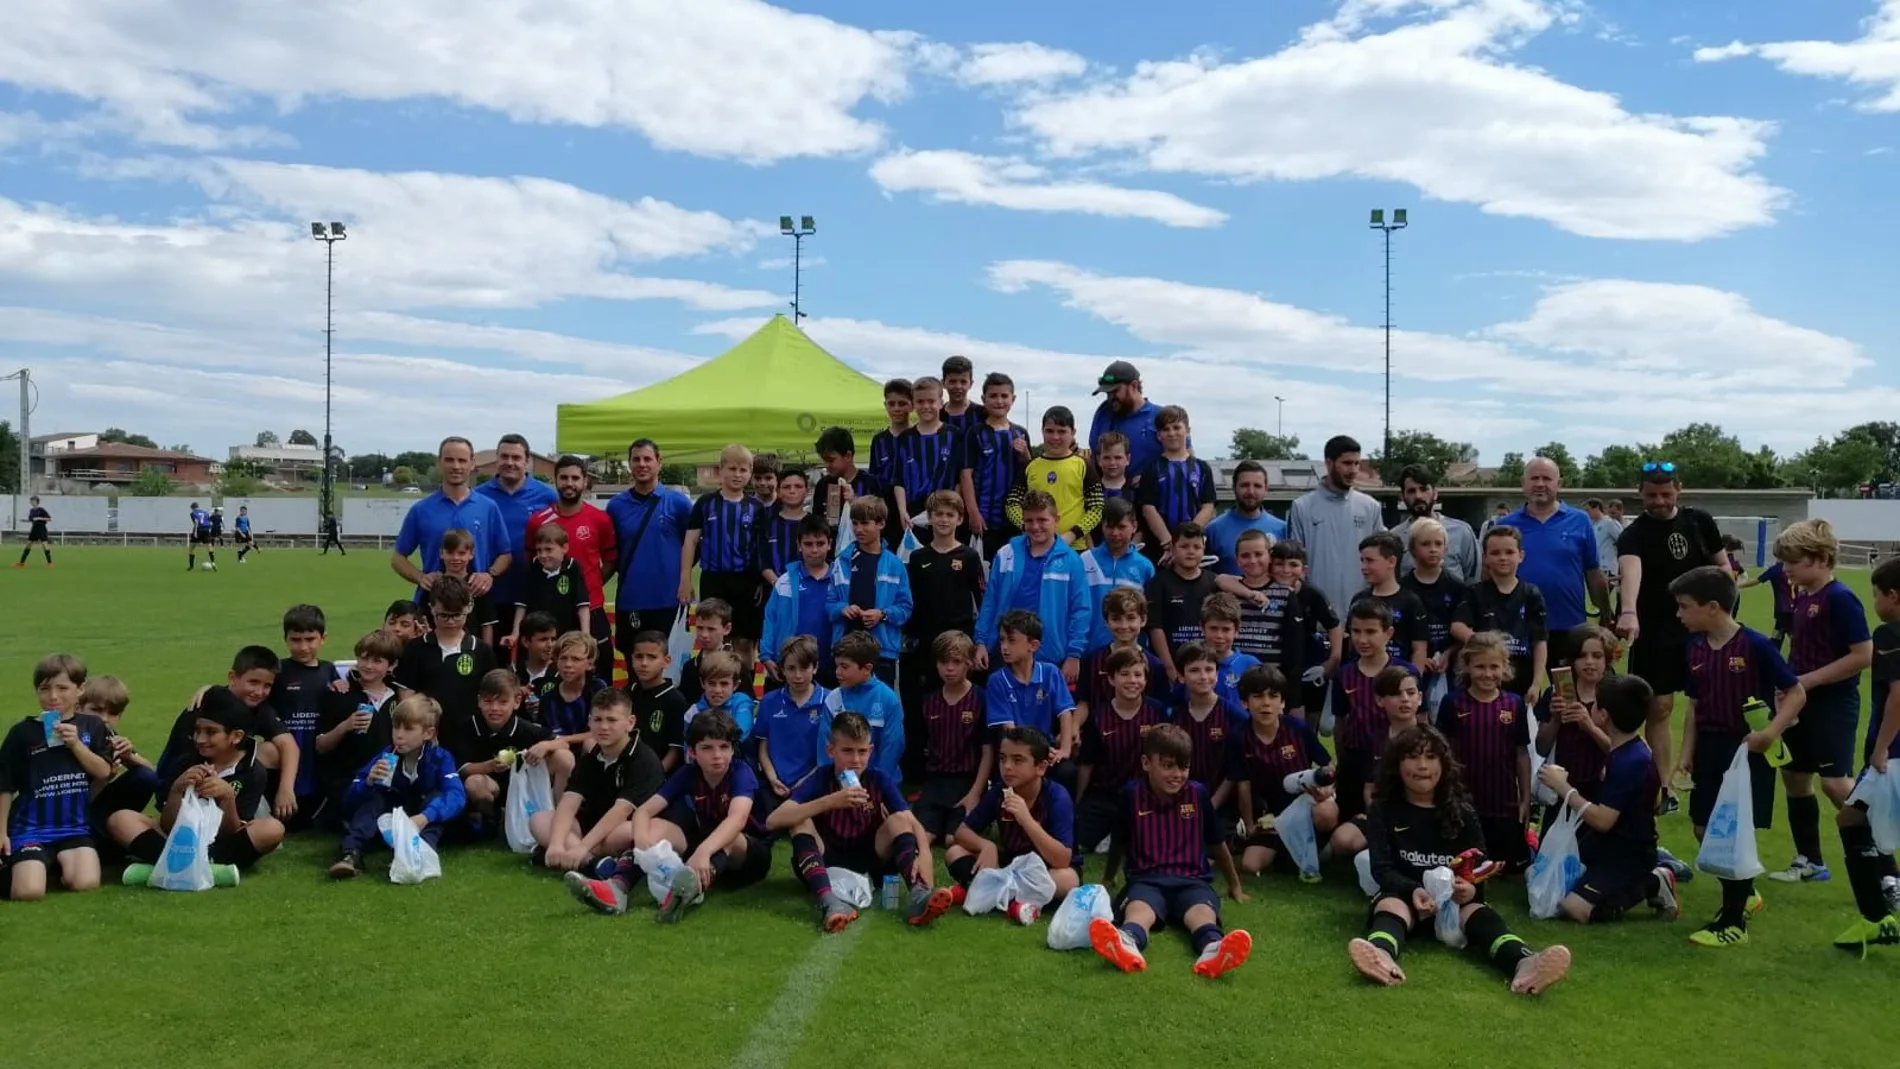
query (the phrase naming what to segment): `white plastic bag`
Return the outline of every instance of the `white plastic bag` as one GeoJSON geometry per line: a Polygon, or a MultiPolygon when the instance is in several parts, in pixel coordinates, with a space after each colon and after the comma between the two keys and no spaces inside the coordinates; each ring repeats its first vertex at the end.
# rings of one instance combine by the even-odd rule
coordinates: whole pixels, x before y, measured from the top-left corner
{"type": "Polygon", "coordinates": [[[528,765],[524,762],[518,762],[510,779],[504,810],[504,834],[510,850],[519,854],[529,854],[537,846],[530,827],[530,819],[539,812],[552,810],[554,806],[550,774],[545,764],[528,765]]]}
{"type": "Polygon", "coordinates": [[[1749,760],[1750,753],[1746,746],[1738,746],[1730,767],[1724,775],[1696,861],[1697,868],[1720,879],[1737,880],[1752,879],[1766,871],[1760,861],[1756,841],[1752,794],[1752,777],[1749,760]]]}
{"type": "Polygon", "coordinates": [[[415,885],[441,876],[440,856],[424,839],[410,817],[400,806],[378,819],[387,839],[391,842],[394,856],[389,873],[390,882],[401,885],[415,885]]]}
{"type": "Polygon", "coordinates": [[[1869,768],[1848,798],[1849,803],[1859,802],[1866,805],[1868,821],[1878,848],[1884,853],[1900,852],[1900,773],[1891,770],[1884,774],[1869,768]]]}
{"type": "Polygon", "coordinates": [[[1313,818],[1314,801],[1310,795],[1302,792],[1274,819],[1274,828],[1291,859],[1299,870],[1303,878],[1318,875],[1320,867],[1319,850],[1313,818]]]}
{"type": "MultiPolygon", "coordinates": [[[[661,840],[654,847],[632,851],[633,862],[645,874],[648,889],[656,904],[663,904],[670,893],[674,875],[685,865],[670,841],[661,840]]],[[[697,901],[703,900],[703,888],[700,897],[697,901]]]]}
{"type": "Polygon", "coordinates": [[[1076,950],[1090,948],[1089,926],[1094,919],[1114,920],[1109,891],[1101,884],[1087,884],[1079,887],[1067,896],[1051,919],[1046,941],[1051,950],[1076,950]]]}
{"type": "Polygon", "coordinates": [[[149,886],[166,890],[192,892],[208,890],[214,886],[208,850],[222,823],[222,811],[217,804],[201,798],[194,788],[188,788],[181,800],[179,813],[168,836],[164,850],[149,879],[149,886]]]}
{"type": "Polygon", "coordinates": [[[1009,866],[1014,878],[1014,889],[1011,900],[1033,906],[1039,910],[1048,905],[1055,898],[1056,886],[1044,860],[1039,854],[1030,853],[1018,856],[1009,866]]]}
{"type": "Polygon", "coordinates": [[[869,909],[873,902],[873,895],[871,882],[868,876],[846,869],[832,868],[828,870],[833,893],[840,900],[857,909],[869,909]]]}
{"type": "Polygon", "coordinates": [[[988,868],[975,873],[968,888],[963,906],[966,913],[972,916],[1005,909],[1015,890],[1015,877],[1012,868],[988,868]]]}
{"type": "Polygon", "coordinates": [[[683,668],[694,652],[694,634],[690,610],[681,612],[679,623],[672,631],[669,637],[667,650],[669,658],[669,662],[663,673],[664,678],[675,684],[679,682],[683,668]]]}
{"type": "Polygon", "coordinates": [[[1456,877],[1449,868],[1441,866],[1424,871],[1422,879],[1423,888],[1431,898],[1436,909],[1434,925],[1436,936],[1442,944],[1452,949],[1463,949],[1467,942],[1460,917],[1460,910],[1453,898],[1456,877]]]}
{"type": "Polygon", "coordinates": [[[1579,849],[1577,829],[1581,821],[1580,812],[1565,806],[1541,840],[1538,852],[1525,879],[1531,915],[1538,919],[1551,919],[1560,915],[1562,903],[1580,879],[1583,869],[1579,849]]]}

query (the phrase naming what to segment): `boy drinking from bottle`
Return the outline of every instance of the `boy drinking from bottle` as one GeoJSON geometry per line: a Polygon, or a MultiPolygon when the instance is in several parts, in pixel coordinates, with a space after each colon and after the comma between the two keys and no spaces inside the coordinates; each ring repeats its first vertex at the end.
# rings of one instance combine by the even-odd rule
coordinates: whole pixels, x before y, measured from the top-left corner
{"type": "MultiPolygon", "coordinates": [[[[410,695],[398,704],[391,717],[391,747],[368,762],[353,780],[345,800],[345,829],[336,860],[328,869],[332,879],[348,879],[362,873],[365,852],[385,842],[378,819],[400,807],[431,848],[438,846],[447,824],[461,814],[467,799],[455,758],[435,741],[442,710],[437,702],[426,695],[410,695]]],[[[405,834],[405,829],[393,828],[390,836],[405,834]]]]}
{"type": "Polygon", "coordinates": [[[348,675],[346,691],[325,687],[315,746],[324,813],[342,829],[343,803],[355,772],[390,745],[390,716],[400,696],[388,680],[403,650],[399,641],[389,632],[377,629],[359,639],[354,648],[355,663],[348,675]]]}
{"type": "Polygon", "coordinates": [[[18,721],[0,743],[0,857],[13,901],[35,900],[45,897],[50,869],[57,871],[62,885],[69,890],[95,890],[100,883],[100,860],[90,833],[88,807],[92,790],[111,776],[113,749],[105,723],[96,717],[76,713],[78,698],[87,675],[84,663],[74,655],[56,654],[42,659],[34,668],[33,681],[41,712],[18,721]]]}

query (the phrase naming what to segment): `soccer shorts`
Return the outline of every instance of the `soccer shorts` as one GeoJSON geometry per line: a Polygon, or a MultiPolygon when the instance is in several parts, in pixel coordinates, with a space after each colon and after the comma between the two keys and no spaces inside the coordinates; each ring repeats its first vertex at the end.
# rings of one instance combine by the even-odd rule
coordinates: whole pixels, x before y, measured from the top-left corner
{"type": "Polygon", "coordinates": [[[874,895],[879,889],[878,885],[885,875],[897,873],[894,858],[882,858],[876,853],[874,837],[866,836],[857,842],[835,845],[825,843],[824,862],[827,869],[843,869],[866,876],[871,880],[874,895]]]}
{"type": "MultiPolygon", "coordinates": [[[[755,813],[740,837],[745,843],[745,857],[727,868],[717,877],[720,885],[729,888],[744,886],[761,881],[771,870],[772,843],[764,835],[755,813]]],[[[701,827],[697,812],[690,799],[684,796],[669,804],[665,818],[680,828],[687,841],[687,856],[698,850],[711,830],[701,827]]]]}
{"type": "Polygon", "coordinates": [[[1850,680],[1840,684],[1832,684],[1810,691],[1799,719],[1783,735],[1791,756],[1786,771],[1813,773],[1826,778],[1845,778],[1854,775],[1855,737],[1859,719],[1858,682],[1850,680]]]}
{"type": "Polygon", "coordinates": [[[1679,627],[1664,627],[1659,624],[1654,629],[1645,621],[1630,651],[1628,663],[1629,673],[1645,680],[1656,695],[1672,695],[1683,692],[1687,668],[1687,634],[1679,627]]]}
{"type": "Polygon", "coordinates": [[[1074,825],[1078,855],[1094,851],[1102,841],[1112,835],[1120,818],[1121,806],[1118,788],[1093,785],[1076,808],[1074,825]]]}
{"type": "Polygon", "coordinates": [[[1324,711],[1329,700],[1330,686],[1327,682],[1308,683],[1298,682],[1300,705],[1309,723],[1317,732],[1320,727],[1324,711]]]}
{"type": "Polygon", "coordinates": [[[1335,792],[1342,821],[1361,814],[1365,811],[1364,787],[1371,782],[1376,770],[1370,750],[1366,749],[1341,747],[1338,752],[1336,788],[1335,792]]]}
{"type": "Polygon", "coordinates": [[[87,834],[19,845],[16,841],[11,853],[5,860],[5,869],[27,862],[39,862],[49,869],[49,884],[58,873],[58,856],[64,852],[82,849],[96,849],[94,840],[87,834]]]}
{"type": "Polygon", "coordinates": [[[1628,863],[1588,866],[1571,892],[1582,898],[1594,908],[1611,910],[1620,913],[1647,901],[1645,885],[1654,866],[1644,869],[1628,863]]]}
{"type": "Polygon", "coordinates": [[[913,812],[928,834],[934,838],[953,836],[967,814],[959,803],[968,791],[974,777],[973,772],[960,773],[930,773],[924,781],[918,800],[912,807],[913,812]]]}
{"type": "Polygon", "coordinates": [[[1136,902],[1147,905],[1156,917],[1155,929],[1159,930],[1170,922],[1184,927],[1186,913],[1196,906],[1205,906],[1214,911],[1216,924],[1219,920],[1220,898],[1210,882],[1204,879],[1164,876],[1129,877],[1116,912],[1124,918],[1127,905],[1136,902]]]}
{"type": "Polygon", "coordinates": [[[700,598],[719,598],[731,606],[733,614],[732,637],[757,642],[762,634],[764,613],[763,608],[764,590],[761,577],[757,572],[727,573],[702,571],[700,578],[700,598]]]}
{"type": "MultiPolygon", "coordinates": [[[[1692,827],[1706,828],[1718,797],[1722,781],[1742,743],[1742,736],[1730,733],[1698,732],[1692,763],[1693,785],[1689,805],[1692,827]]],[[[1759,831],[1772,828],[1775,780],[1774,772],[1761,755],[1751,755],[1749,762],[1754,825],[1759,831]]]]}
{"type": "Polygon", "coordinates": [[[1480,815],[1479,820],[1486,846],[1486,855],[1488,859],[1504,863],[1513,871],[1521,871],[1528,867],[1531,860],[1525,825],[1514,817],[1497,817],[1480,815]]]}

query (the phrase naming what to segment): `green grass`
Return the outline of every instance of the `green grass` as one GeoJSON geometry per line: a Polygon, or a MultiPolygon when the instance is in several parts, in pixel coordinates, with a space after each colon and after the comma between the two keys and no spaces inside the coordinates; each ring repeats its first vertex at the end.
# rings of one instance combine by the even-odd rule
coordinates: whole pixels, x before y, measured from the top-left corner
{"type": "MultiPolygon", "coordinates": [[[[1255,934],[1254,960],[1218,984],[1191,977],[1187,945],[1175,932],[1156,937],[1148,974],[1124,977],[1087,953],[1055,954],[1042,946],[1043,931],[955,914],[920,934],[875,911],[861,921],[803,1030],[767,1037],[785,1065],[1076,1065],[1574,1065],[1891,1065],[1900,952],[1877,947],[1863,963],[1827,944],[1855,915],[1843,877],[1828,885],[1764,885],[1769,903],[1745,949],[1699,951],[1685,937],[1716,906],[1717,886],[1705,877],[1685,886],[1686,917],[1671,927],[1645,918],[1595,929],[1528,920],[1519,886],[1495,895],[1505,915],[1535,944],[1565,941],[1577,955],[1572,980],[1537,1002],[1512,998],[1496,975],[1464,955],[1419,943],[1406,958],[1409,984],[1389,991],[1360,984],[1342,952],[1363,921],[1364,903],[1343,879],[1316,889],[1279,876],[1249,881],[1250,903],[1226,907],[1226,922],[1255,934]]],[[[655,1066],[731,1064],[820,938],[784,859],[767,885],[710,902],[678,928],[582,913],[554,881],[500,850],[450,851],[444,880],[402,889],[372,878],[332,885],[321,872],[333,843],[306,835],[267,860],[235,890],[188,896],[115,887],[26,906],[0,902],[0,1001],[6,1065],[523,1066],[617,1059],[655,1066]]],[[[69,548],[54,569],[0,570],[0,671],[18,715],[31,713],[30,666],[43,653],[65,649],[126,680],[135,695],[127,733],[152,749],[191,688],[220,677],[235,645],[275,641],[282,608],[309,599],[328,609],[336,657],[404,590],[380,554],[269,553],[240,568],[227,552],[217,574],[185,573],[177,551],[69,548]]],[[[1784,827],[1762,836],[1764,861],[1783,865],[1791,852],[1784,827]]],[[[1666,845],[1693,856],[1685,817],[1663,821],[1666,845]]],[[[1766,590],[1749,592],[1748,618],[1764,623],[1766,590]]]]}

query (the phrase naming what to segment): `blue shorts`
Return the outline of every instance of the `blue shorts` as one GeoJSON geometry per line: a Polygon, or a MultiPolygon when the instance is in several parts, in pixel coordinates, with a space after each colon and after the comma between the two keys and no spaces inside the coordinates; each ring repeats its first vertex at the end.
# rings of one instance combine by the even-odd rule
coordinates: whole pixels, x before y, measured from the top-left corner
{"type": "Polygon", "coordinates": [[[1811,692],[1799,717],[1783,736],[1792,756],[1786,771],[1818,774],[1824,778],[1845,778],[1853,775],[1859,717],[1859,697],[1856,680],[1839,684],[1831,684],[1811,692]]]}
{"type": "Polygon", "coordinates": [[[1210,883],[1204,879],[1164,876],[1129,877],[1116,912],[1125,917],[1126,904],[1139,901],[1155,913],[1157,930],[1171,922],[1182,926],[1187,912],[1196,905],[1205,906],[1214,911],[1217,924],[1219,919],[1220,897],[1210,883]]]}

